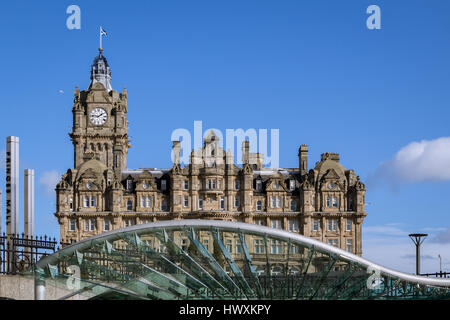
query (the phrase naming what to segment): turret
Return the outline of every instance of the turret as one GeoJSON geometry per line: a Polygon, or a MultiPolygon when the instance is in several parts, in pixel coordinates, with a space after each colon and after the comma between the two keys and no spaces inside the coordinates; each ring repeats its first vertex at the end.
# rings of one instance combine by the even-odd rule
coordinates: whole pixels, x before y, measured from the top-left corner
{"type": "Polygon", "coordinates": [[[299,159],[299,167],[301,175],[302,176],[306,175],[308,172],[308,146],[304,144],[302,144],[299,149],[298,155],[299,159]]]}

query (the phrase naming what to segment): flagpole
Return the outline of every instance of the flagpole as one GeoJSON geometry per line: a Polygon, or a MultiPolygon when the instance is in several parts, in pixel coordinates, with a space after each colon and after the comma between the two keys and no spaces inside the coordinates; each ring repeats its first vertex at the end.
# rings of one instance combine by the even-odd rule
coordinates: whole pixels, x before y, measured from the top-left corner
{"type": "Polygon", "coordinates": [[[102,35],[101,28],[102,30],[101,25],[99,30],[100,36],[100,49],[102,49],[102,35]]]}

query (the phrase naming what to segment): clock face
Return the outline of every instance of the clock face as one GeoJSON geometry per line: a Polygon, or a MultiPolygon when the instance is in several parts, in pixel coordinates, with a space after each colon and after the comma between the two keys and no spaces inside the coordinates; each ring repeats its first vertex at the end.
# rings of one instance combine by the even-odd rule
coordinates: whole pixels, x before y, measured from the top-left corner
{"type": "Polygon", "coordinates": [[[90,121],[95,125],[102,125],[106,122],[107,118],[107,114],[105,110],[101,108],[96,108],[92,110],[90,114],[90,121]]]}

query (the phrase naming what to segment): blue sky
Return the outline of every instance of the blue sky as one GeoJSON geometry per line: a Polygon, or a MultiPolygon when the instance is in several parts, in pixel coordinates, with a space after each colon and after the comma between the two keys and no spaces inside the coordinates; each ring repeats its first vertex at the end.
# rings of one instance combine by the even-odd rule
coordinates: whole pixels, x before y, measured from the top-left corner
{"type": "MultiPolygon", "coordinates": [[[[131,1],[127,3],[107,1],[60,1],[56,2],[12,1],[3,4],[0,13],[0,32],[2,47],[0,51],[0,106],[2,113],[0,133],[5,151],[7,135],[20,136],[21,174],[26,167],[36,170],[36,232],[58,236],[53,186],[55,179],[73,165],[73,149],[67,133],[71,130],[73,90],[77,84],[83,90],[89,85],[90,66],[98,51],[98,29],[101,24],[108,33],[102,44],[111,67],[113,89],[120,91],[127,86],[131,143],[128,159],[128,167],[170,167],[171,132],[179,127],[193,131],[194,120],[202,120],[204,128],[280,129],[280,167],[296,167],[298,147],[304,143],[310,146],[310,168],[324,152],[339,152],[344,166],[355,169],[367,186],[368,215],[364,224],[364,257],[409,273],[414,271],[414,247],[406,235],[410,232],[428,232],[430,236],[423,245],[423,272],[434,272],[439,270],[438,252],[442,255],[444,268],[450,269],[450,219],[449,215],[450,167],[449,117],[450,85],[450,1],[260,1],[197,1],[131,1]],[[81,7],[81,30],[68,30],[66,9],[71,3],[81,7]],[[381,30],[368,30],[366,9],[371,3],[381,7],[381,30]]],[[[0,172],[0,179],[4,182],[4,165],[0,172]]],[[[1,222],[4,230],[4,208],[1,222]]]]}

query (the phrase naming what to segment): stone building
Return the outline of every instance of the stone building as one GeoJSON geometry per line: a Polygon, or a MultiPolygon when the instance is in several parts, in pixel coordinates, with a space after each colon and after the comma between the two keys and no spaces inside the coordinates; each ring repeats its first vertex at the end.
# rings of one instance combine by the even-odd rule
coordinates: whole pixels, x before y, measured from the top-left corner
{"type": "Polygon", "coordinates": [[[77,241],[96,234],[137,224],[174,219],[214,219],[247,222],[296,232],[361,255],[361,228],[365,215],[365,187],[353,170],[348,170],[340,164],[339,154],[333,153],[324,153],[313,169],[308,169],[308,146],[301,145],[298,152],[299,168],[284,168],[274,169],[264,168],[264,155],[250,152],[249,142],[245,140],[242,146],[243,166],[236,166],[233,154],[220,148],[218,137],[211,131],[204,140],[203,148],[191,153],[189,165],[181,167],[179,163],[180,143],[175,141],[172,147],[175,156],[172,168],[166,169],[145,168],[127,169],[127,155],[130,144],[127,132],[127,93],[126,88],[120,93],[112,89],[110,67],[101,49],[91,68],[91,81],[87,90],[75,89],[73,109],[73,129],[70,135],[74,149],[74,168],[68,170],[56,186],[57,206],[55,215],[60,225],[60,238],[65,241],[77,241]]]}

